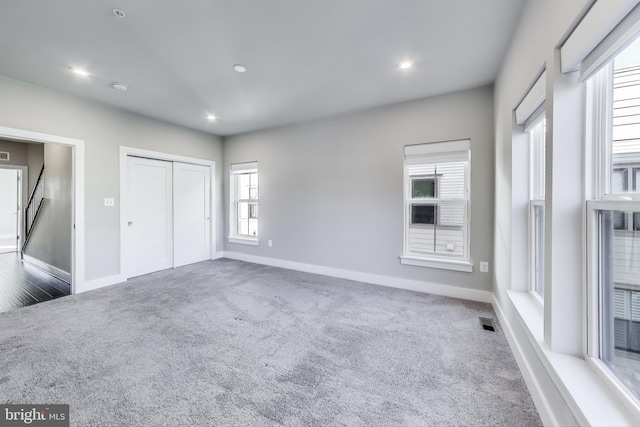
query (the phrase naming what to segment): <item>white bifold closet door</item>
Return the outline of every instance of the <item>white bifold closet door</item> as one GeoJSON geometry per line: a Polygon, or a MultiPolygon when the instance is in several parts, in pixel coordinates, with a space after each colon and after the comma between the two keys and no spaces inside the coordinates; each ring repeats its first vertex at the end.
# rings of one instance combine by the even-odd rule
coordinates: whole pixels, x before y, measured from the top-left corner
{"type": "Polygon", "coordinates": [[[170,268],[210,259],[210,168],[203,166],[128,156],[128,162],[126,232],[125,240],[126,272],[128,278],[170,268]]]}
{"type": "Polygon", "coordinates": [[[174,201],[174,267],[185,265],[209,259],[211,254],[210,205],[210,167],[175,162],[173,171],[174,175],[173,187],[174,201]]]}

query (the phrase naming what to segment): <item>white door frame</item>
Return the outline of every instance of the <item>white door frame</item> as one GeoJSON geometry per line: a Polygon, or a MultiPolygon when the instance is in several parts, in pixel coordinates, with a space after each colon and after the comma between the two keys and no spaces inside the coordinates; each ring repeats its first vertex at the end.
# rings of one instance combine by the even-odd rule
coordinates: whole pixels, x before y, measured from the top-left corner
{"type": "Polygon", "coordinates": [[[215,259],[216,249],[216,216],[214,208],[215,192],[215,161],[196,158],[130,147],[124,146],[120,146],[120,271],[121,277],[125,280],[129,278],[126,267],[125,247],[126,245],[126,215],[128,207],[126,197],[128,185],[128,177],[127,156],[134,156],[152,159],[186,163],[211,167],[210,180],[210,205],[211,259],[215,259]]]}
{"type": "Polygon", "coordinates": [[[71,244],[71,293],[75,294],[83,291],[85,282],[85,245],[84,212],[85,156],[85,148],[83,140],[13,128],[0,126],[0,138],[20,142],[35,142],[68,146],[72,148],[72,173],[73,187],[71,229],[72,229],[71,244]]]}
{"type": "Polygon", "coordinates": [[[7,164],[9,165],[0,165],[0,169],[16,170],[20,171],[21,188],[20,201],[20,208],[18,214],[18,225],[17,233],[19,237],[17,244],[17,252],[21,251],[25,236],[24,229],[24,210],[28,201],[29,194],[28,193],[28,186],[25,182],[25,178],[28,182],[28,166],[16,165],[7,164]]]}

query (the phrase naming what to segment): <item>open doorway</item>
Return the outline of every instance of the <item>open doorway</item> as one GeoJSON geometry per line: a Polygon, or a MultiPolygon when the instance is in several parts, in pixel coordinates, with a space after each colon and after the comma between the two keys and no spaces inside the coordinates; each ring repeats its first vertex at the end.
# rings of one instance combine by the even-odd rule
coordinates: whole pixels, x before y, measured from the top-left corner
{"type": "Polygon", "coordinates": [[[21,192],[21,175],[20,170],[14,169],[3,169],[0,169],[0,253],[5,253],[16,252],[18,249],[18,244],[20,220],[21,204],[20,196],[21,192]]]}
{"type": "MultiPolygon", "coordinates": [[[[48,163],[52,166],[58,166],[67,165],[63,176],[65,186],[70,188],[70,192],[59,202],[69,207],[65,222],[65,239],[68,249],[63,251],[57,250],[47,252],[55,256],[65,252],[67,261],[66,270],[68,277],[63,277],[64,282],[68,282],[67,287],[71,293],[82,292],[84,283],[84,141],[66,137],[0,126],[0,139],[12,143],[29,143],[26,145],[44,144],[44,149],[60,147],[68,150],[54,150],[58,152],[64,151],[64,163],[58,156],[48,163]]],[[[44,201],[42,209],[53,208],[54,202],[52,198],[44,201]]],[[[54,216],[48,214],[42,216],[40,221],[45,222],[54,216]]],[[[29,169],[29,175],[41,173],[36,167],[33,172],[29,169]]],[[[59,231],[62,227],[49,227],[50,230],[59,231]]],[[[12,267],[3,265],[0,273],[12,267]]],[[[61,240],[55,235],[50,239],[55,242],[61,240]]],[[[44,270],[43,266],[35,265],[40,271],[44,270]]],[[[55,271],[47,271],[47,273],[57,275],[55,271]]],[[[53,168],[49,166],[50,176],[53,168]]],[[[22,205],[27,207],[28,202],[22,205]]],[[[36,183],[40,178],[36,177],[36,183]]],[[[57,261],[54,257],[53,261],[57,261]]]]}

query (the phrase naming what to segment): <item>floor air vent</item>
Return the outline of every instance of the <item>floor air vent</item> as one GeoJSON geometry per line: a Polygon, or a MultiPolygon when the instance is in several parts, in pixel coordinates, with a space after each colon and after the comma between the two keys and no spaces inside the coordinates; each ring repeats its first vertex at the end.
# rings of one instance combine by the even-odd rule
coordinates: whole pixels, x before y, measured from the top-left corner
{"type": "Polygon", "coordinates": [[[492,331],[496,331],[493,324],[493,320],[491,318],[483,317],[479,317],[479,321],[481,325],[484,330],[492,331]]]}

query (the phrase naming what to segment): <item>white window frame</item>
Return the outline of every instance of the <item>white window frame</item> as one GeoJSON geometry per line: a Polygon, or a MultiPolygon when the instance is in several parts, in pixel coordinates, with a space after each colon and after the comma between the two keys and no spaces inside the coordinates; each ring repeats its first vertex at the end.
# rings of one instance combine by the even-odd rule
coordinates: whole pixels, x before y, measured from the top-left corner
{"type": "Polygon", "coordinates": [[[616,395],[636,416],[640,415],[640,400],[628,389],[617,375],[602,359],[604,357],[601,336],[601,330],[604,320],[603,300],[601,286],[601,257],[599,244],[600,236],[599,211],[640,211],[640,193],[612,193],[611,173],[613,164],[611,154],[613,121],[611,116],[613,97],[613,64],[610,63],[601,68],[599,72],[586,82],[586,126],[587,148],[590,152],[586,168],[587,197],[586,208],[586,233],[587,279],[586,310],[587,320],[586,333],[587,337],[585,359],[607,383],[616,395]]]}
{"type": "MultiPolygon", "coordinates": [[[[536,210],[545,207],[545,144],[546,140],[545,117],[545,112],[544,108],[540,108],[538,112],[532,115],[527,121],[527,125],[525,129],[529,137],[529,211],[528,215],[529,243],[529,291],[539,303],[544,304],[544,288],[542,293],[538,292],[536,285],[536,267],[537,263],[536,240],[536,210]]],[[[544,245],[542,251],[542,261],[544,264],[544,245]]],[[[543,227],[545,219],[543,209],[543,227]]],[[[543,228],[542,233],[544,238],[545,232],[543,228]]],[[[544,283],[544,275],[542,279],[544,283]]]]}
{"type": "MultiPolygon", "coordinates": [[[[249,162],[245,163],[232,164],[230,168],[229,183],[229,229],[228,242],[232,243],[250,245],[255,246],[259,246],[259,233],[255,236],[238,235],[237,231],[238,227],[237,220],[237,204],[241,202],[249,202],[258,205],[259,210],[259,187],[258,190],[258,198],[254,199],[236,199],[237,192],[236,185],[237,180],[236,177],[241,174],[258,173],[258,162],[249,162]]],[[[257,230],[260,230],[259,225],[257,230]]],[[[258,180],[258,187],[260,186],[258,180]]]]}
{"type": "MultiPolygon", "coordinates": [[[[473,272],[473,264],[470,257],[470,184],[471,162],[471,143],[469,139],[461,140],[438,142],[404,146],[404,177],[403,182],[404,192],[404,227],[403,252],[400,258],[401,264],[466,272],[473,272]],[[463,200],[465,208],[462,228],[464,247],[462,256],[441,256],[414,252],[410,251],[409,238],[409,231],[411,224],[411,208],[412,204],[429,203],[427,199],[413,199],[411,190],[413,178],[409,176],[409,167],[413,165],[442,163],[453,161],[465,161],[464,186],[465,199],[455,199],[457,203],[463,200]]],[[[432,200],[434,204],[448,200],[437,197],[432,200]]],[[[439,178],[436,176],[436,184],[439,178]]],[[[436,217],[435,222],[439,222],[436,217]]]]}

